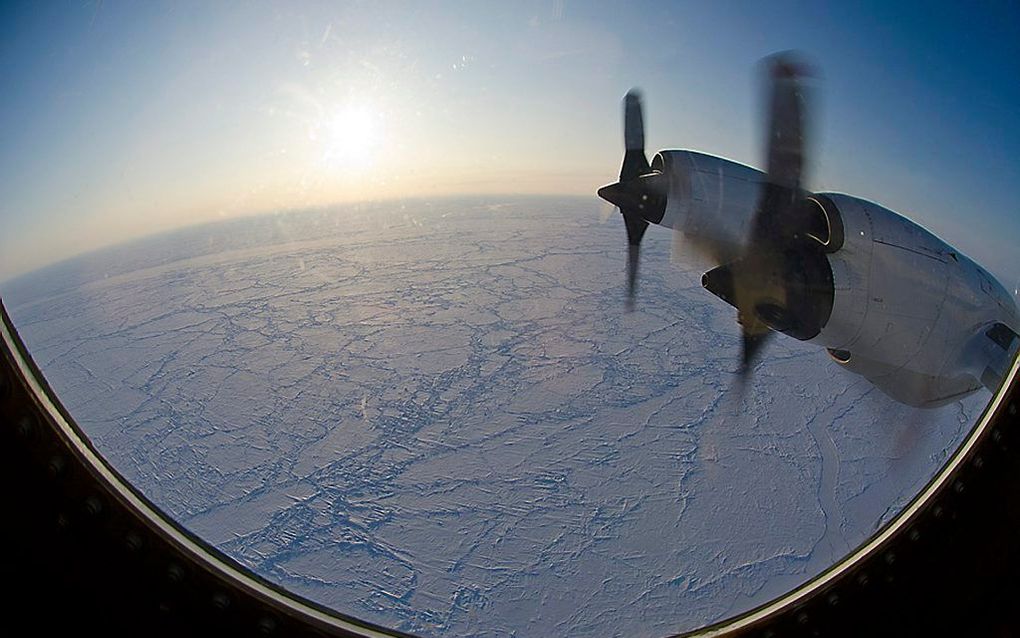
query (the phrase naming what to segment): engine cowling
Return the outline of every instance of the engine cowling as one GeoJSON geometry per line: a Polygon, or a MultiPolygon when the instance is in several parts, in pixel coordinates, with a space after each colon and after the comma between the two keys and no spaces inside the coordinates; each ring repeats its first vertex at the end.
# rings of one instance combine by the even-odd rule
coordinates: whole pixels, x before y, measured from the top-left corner
{"type": "Polygon", "coordinates": [[[827,348],[837,363],[864,376],[897,400],[911,405],[929,407],[939,406],[981,387],[981,371],[967,359],[973,340],[997,320],[1016,325],[1016,305],[1001,301],[1009,296],[986,271],[920,226],[872,202],[841,194],[822,194],[818,198],[836,207],[843,229],[842,247],[828,255],[833,279],[834,293],[832,315],[812,342],[827,348]]]}
{"type": "MultiPolygon", "coordinates": [[[[750,229],[766,177],[761,171],[723,158],[685,150],[660,151],[652,160],[651,169],[668,177],[668,196],[663,216],[657,223],[679,231],[689,238],[703,244],[722,261],[727,261],[726,257],[735,258],[741,251],[750,234],[750,229]]],[[[827,252],[834,252],[842,246],[843,230],[838,210],[826,197],[809,195],[795,213],[796,217],[789,222],[823,245],[827,252]]]]}
{"type": "Polygon", "coordinates": [[[651,162],[652,170],[659,171],[668,176],[669,188],[666,209],[660,224],[683,233],[686,237],[703,245],[706,251],[716,255],[717,261],[726,261],[737,256],[748,234],[765,176],[762,172],[747,166],[721,158],[692,151],[660,151],[651,162]]]}

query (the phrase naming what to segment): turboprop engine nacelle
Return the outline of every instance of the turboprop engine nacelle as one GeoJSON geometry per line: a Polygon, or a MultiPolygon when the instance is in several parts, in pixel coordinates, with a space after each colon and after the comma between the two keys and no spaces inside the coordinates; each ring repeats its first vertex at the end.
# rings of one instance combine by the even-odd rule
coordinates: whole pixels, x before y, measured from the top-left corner
{"type": "MultiPolygon", "coordinates": [[[[872,202],[842,194],[805,192],[802,202],[783,223],[820,245],[820,255],[807,274],[812,281],[805,287],[796,281],[786,288],[784,317],[761,312],[760,317],[773,329],[793,337],[826,347],[834,360],[842,366],[865,377],[895,399],[914,406],[936,407],[984,386],[992,387],[999,375],[988,370],[988,350],[998,331],[1004,333],[1001,359],[1008,359],[1016,347],[1012,337],[1020,328],[1016,303],[997,281],[982,268],[920,226],[872,202]]],[[[721,266],[705,274],[705,287],[732,304],[726,262],[745,251],[765,174],[742,164],[692,151],[662,151],[654,157],[650,168],[668,178],[668,192],[661,220],[651,220],[676,230],[710,253],[721,266]]],[[[784,278],[792,280],[806,273],[786,273],[784,278]]]]}
{"type": "Polygon", "coordinates": [[[1015,303],[997,281],[981,267],[926,230],[903,217],[872,202],[841,194],[818,194],[815,199],[834,209],[842,228],[842,246],[828,256],[832,272],[834,295],[831,317],[811,342],[827,347],[834,360],[865,377],[898,400],[912,405],[934,407],[951,401],[987,383],[984,357],[972,357],[974,348],[982,348],[988,333],[1002,326],[1016,332],[1020,323],[1015,303]]]}

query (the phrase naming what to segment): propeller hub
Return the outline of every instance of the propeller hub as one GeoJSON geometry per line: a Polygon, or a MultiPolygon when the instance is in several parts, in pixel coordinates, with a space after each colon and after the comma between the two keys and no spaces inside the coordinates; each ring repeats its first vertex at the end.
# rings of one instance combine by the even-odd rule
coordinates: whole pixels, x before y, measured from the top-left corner
{"type": "Polygon", "coordinates": [[[668,178],[664,173],[654,172],[604,186],[598,190],[599,197],[619,207],[624,216],[635,216],[648,222],[657,224],[661,222],[664,216],[667,202],[668,178]]]}

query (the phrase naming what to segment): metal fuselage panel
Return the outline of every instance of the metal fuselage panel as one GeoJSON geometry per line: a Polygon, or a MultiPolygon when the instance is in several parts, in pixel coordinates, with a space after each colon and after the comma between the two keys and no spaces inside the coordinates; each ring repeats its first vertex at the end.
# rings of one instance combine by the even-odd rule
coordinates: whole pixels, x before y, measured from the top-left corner
{"type": "MultiPolygon", "coordinates": [[[[896,213],[869,201],[839,193],[821,193],[835,205],[843,228],[842,247],[826,255],[833,273],[834,299],[831,315],[819,334],[808,342],[851,355],[837,364],[862,375],[896,400],[915,406],[936,407],[979,389],[982,363],[973,353],[980,349],[974,344],[993,323],[1000,322],[1020,333],[1020,318],[1015,301],[993,277],[971,260],[922,227],[896,213]]],[[[676,229],[723,260],[737,258],[746,243],[765,175],[760,171],[725,159],[691,151],[661,151],[654,159],[651,167],[669,175],[670,191],[661,225],[676,229]]]]}

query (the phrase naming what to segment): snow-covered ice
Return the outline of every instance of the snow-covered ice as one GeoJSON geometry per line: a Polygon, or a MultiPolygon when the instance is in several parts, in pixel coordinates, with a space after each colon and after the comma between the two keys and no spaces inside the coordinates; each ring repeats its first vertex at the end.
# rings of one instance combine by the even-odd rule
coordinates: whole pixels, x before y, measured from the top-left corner
{"type": "Polygon", "coordinates": [[[337,611],[403,630],[436,636],[651,636],[686,630],[750,609],[819,573],[864,540],[908,502],[955,448],[987,400],[985,392],[940,410],[922,412],[894,403],[862,379],[834,366],[823,351],[787,338],[775,338],[745,391],[735,389],[740,334],[731,308],[700,288],[700,270],[669,262],[669,233],[651,228],[645,242],[637,312],[624,313],[625,232],[617,218],[600,224],[597,203],[580,198],[489,198],[350,207],[235,220],[142,240],[33,273],[3,286],[4,299],[34,357],[61,399],[108,461],[163,510],[214,546],[264,577],[337,611]]]}

